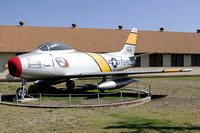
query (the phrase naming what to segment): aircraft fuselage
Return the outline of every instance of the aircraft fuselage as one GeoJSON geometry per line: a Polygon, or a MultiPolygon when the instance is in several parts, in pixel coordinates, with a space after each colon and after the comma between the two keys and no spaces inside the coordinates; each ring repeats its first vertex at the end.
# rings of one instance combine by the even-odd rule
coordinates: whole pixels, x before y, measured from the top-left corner
{"type": "Polygon", "coordinates": [[[13,64],[16,69],[17,72],[18,70],[18,74],[17,76],[22,78],[29,79],[36,79],[57,78],[64,77],[72,75],[80,75],[84,73],[103,72],[117,71],[126,69],[132,66],[133,64],[130,59],[130,58],[125,56],[123,57],[118,55],[114,53],[101,54],[93,53],[78,52],[74,50],[62,50],[56,51],[41,51],[33,52],[17,56],[18,60],[18,65],[14,64],[13,64]],[[19,70],[18,67],[19,67],[23,68],[20,73],[20,68],[19,70]]]}

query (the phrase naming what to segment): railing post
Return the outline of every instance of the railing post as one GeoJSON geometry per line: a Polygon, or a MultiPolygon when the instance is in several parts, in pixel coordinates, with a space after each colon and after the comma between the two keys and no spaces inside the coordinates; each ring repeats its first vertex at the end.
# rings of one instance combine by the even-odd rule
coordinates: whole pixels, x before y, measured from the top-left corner
{"type": "Polygon", "coordinates": [[[138,90],[138,99],[140,99],[140,90],[138,90]]]}
{"type": "Polygon", "coordinates": [[[100,101],[99,94],[98,92],[98,105],[100,105],[100,101]]]}
{"type": "Polygon", "coordinates": [[[149,85],[148,90],[149,88],[148,93],[148,97],[151,97],[151,85],[149,85]]]}
{"type": "Polygon", "coordinates": [[[41,105],[41,93],[39,93],[40,101],[39,100],[39,105],[41,105]]]}
{"type": "Polygon", "coordinates": [[[71,106],[71,94],[69,94],[69,106],[71,106]]]}
{"type": "Polygon", "coordinates": [[[145,83],[145,91],[148,92],[147,88],[148,90],[147,86],[147,83],[145,83]]]}
{"type": "Polygon", "coordinates": [[[121,102],[122,103],[123,102],[122,93],[123,92],[120,92],[121,102]]]}
{"type": "Polygon", "coordinates": [[[18,94],[16,92],[16,104],[18,104],[18,94]]]}

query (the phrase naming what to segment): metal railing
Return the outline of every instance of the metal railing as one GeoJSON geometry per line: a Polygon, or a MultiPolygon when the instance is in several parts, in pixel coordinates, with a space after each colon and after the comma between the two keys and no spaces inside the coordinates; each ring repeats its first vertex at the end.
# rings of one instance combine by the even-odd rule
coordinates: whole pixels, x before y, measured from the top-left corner
{"type": "MultiPolygon", "coordinates": [[[[128,90],[128,92],[124,91],[109,93],[97,93],[87,94],[89,93],[83,94],[49,94],[39,93],[27,94],[37,99],[37,101],[33,102],[22,102],[22,104],[29,104],[43,106],[43,105],[50,106],[55,106],[54,104],[61,106],[72,106],[91,105],[101,105],[106,104],[121,103],[134,100],[139,100],[145,96],[143,96],[144,91],[146,93],[145,95],[149,97],[151,97],[151,85],[143,84],[138,84],[137,82],[135,89],[129,88],[129,86],[122,89],[128,90]],[[49,100],[49,98],[53,99],[54,100],[49,100]],[[141,86],[145,86],[143,87],[141,89],[141,86]],[[79,100],[82,98],[84,100],[79,100]],[[108,100],[105,99],[107,98],[108,100]]],[[[12,94],[8,92],[9,85],[6,85],[5,89],[6,89],[5,93],[3,95],[0,91],[0,102],[4,102],[6,101],[1,98],[6,94],[12,94]]],[[[14,102],[15,100],[18,105],[22,100],[18,98],[18,96],[16,93],[14,97],[13,95],[14,102]]]]}

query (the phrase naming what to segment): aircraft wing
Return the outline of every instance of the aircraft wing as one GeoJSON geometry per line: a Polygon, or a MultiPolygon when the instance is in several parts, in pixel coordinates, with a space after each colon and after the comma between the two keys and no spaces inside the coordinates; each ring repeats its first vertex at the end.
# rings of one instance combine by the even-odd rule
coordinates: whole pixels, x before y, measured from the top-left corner
{"type": "Polygon", "coordinates": [[[70,77],[88,77],[101,76],[116,75],[128,75],[141,74],[156,73],[162,73],[177,72],[188,72],[193,70],[191,69],[169,69],[165,70],[166,69],[162,70],[157,70],[141,71],[118,71],[106,72],[102,72],[88,73],[84,73],[72,75],[68,76],[70,77]]]}
{"type": "Polygon", "coordinates": [[[82,73],[78,74],[68,75],[63,78],[64,77],[60,77],[60,80],[56,79],[50,80],[38,80],[33,83],[38,84],[52,84],[50,85],[61,83],[66,81],[66,79],[64,78],[68,78],[72,79],[70,78],[88,77],[93,77],[104,76],[119,75],[119,76],[122,75],[127,75],[142,74],[157,73],[161,73],[178,72],[188,72],[192,70],[193,69],[169,69],[165,70],[158,70],[142,71],[118,71],[106,72],[102,72],[86,73],[82,73]]]}

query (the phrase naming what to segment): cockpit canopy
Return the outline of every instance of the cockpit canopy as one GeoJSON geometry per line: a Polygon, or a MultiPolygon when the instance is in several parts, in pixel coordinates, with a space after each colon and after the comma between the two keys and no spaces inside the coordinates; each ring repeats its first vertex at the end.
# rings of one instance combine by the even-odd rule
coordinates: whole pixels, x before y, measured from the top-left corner
{"type": "Polygon", "coordinates": [[[40,46],[33,51],[33,52],[42,51],[48,51],[63,50],[72,50],[74,49],[69,46],[63,43],[59,42],[48,42],[46,43],[45,43],[40,46]]]}

